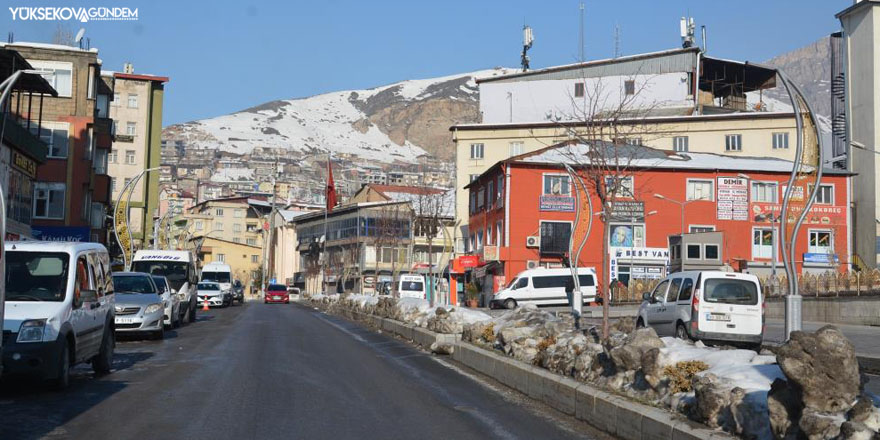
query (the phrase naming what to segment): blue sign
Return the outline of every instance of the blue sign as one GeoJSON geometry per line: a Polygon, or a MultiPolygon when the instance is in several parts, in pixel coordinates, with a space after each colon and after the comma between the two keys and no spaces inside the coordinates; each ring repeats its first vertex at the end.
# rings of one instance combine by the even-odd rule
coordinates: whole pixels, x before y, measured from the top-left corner
{"type": "Polygon", "coordinates": [[[839,260],[837,254],[815,253],[803,253],[803,263],[814,263],[829,264],[833,262],[838,264],[839,260]]]}
{"type": "Polygon", "coordinates": [[[32,228],[32,234],[35,239],[43,241],[61,241],[86,242],[90,242],[90,228],[86,226],[82,227],[54,226],[40,226],[34,225],[32,228]]]}

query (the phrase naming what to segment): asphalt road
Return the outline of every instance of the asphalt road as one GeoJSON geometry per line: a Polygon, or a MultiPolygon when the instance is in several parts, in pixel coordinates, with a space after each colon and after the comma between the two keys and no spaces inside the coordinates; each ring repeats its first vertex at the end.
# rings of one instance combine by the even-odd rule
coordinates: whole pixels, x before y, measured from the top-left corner
{"type": "Polygon", "coordinates": [[[602,438],[587,426],[539,406],[514,393],[498,388],[492,381],[455,366],[451,360],[427,354],[397,340],[300,305],[250,304],[202,313],[196,323],[169,333],[164,341],[119,341],[112,374],[97,379],[85,365],[75,369],[70,389],[61,393],[47,391],[34,382],[5,380],[0,386],[0,439],[78,438],[99,439],[406,439],[465,439],[602,438]]]}

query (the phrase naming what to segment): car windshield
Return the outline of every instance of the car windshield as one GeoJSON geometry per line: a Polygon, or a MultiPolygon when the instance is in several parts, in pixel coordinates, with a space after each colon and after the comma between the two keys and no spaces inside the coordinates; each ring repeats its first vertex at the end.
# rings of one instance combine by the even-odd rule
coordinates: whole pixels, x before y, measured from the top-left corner
{"type": "Polygon", "coordinates": [[[414,281],[403,281],[401,290],[412,291],[422,291],[423,289],[423,284],[422,282],[414,281]]]}
{"type": "Polygon", "coordinates": [[[287,287],[283,285],[277,284],[271,284],[267,287],[269,291],[286,291],[287,287]]]}
{"type": "Polygon", "coordinates": [[[229,283],[231,278],[230,273],[228,272],[208,272],[202,271],[202,281],[212,281],[220,283],[229,283]]]}
{"type": "Polygon", "coordinates": [[[114,288],[117,293],[129,293],[146,294],[157,293],[155,285],[148,276],[114,275],[113,278],[114,288]]]}
{"type": "Polygon", "coordinates": [[[214,283],[199,283],[198,286],[198,290],[220,290],[219,285],[218,285],[214,283]]]}
{"type": "Polygon", "coordinates": [[[167,288],[167,285],[165,281],[165,278],[161,277],[153,277],[153,279],[159,292],[164,293],[167,288]]]}
{"type": "Polygon", "coordinates": [[[727,304],[754,305],[758,304],[758,291],[756,283],[751,281],[740,279],[716,278],[710,278],[705,281],[704,288],[705,293],[703,298],[706,302],[727,304]]]}
{"type": "Polygon", "coordinates": [[[139,272],[148,273],[152,275],[158,275],[166,277],[173,290],[179,290],[187,279],[187,271],[188,263],[184,262],[156,261],[148,260],[140,260],[133,263],[132,271],[139,272]]]}
{"type": "Polygon", "coordinates": [[[6,253],[6,301],[63,301],[67,290],[69,255],[65,253],[10,251],[6,253]]]}

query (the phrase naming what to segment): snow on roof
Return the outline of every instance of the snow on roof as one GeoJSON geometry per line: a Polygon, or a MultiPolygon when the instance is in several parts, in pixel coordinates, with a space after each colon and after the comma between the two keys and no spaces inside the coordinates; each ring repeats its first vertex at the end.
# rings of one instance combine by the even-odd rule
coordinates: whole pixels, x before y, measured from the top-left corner
{"type": "Polygon", "coordinates": [[[282,217],[285,222],[291,222],[295,218],[313,211],[291,210],[277,210],[282,217]]]}
{"type": "Polygon", "coordinates": [[[254,171],[247,168],[220,168],[222,169],[215,170],[210,179],[213,182],[232,182],[249,181],[253,180],[254,171]]]}
{"type": "Polygon", "coordinates": [[[77,47],[58,44],[31,42],[15,42],[13,43],[0,43],[0,47],[8,47],[12,48],[19,47],[28,47],[33,48],[54,50],[89,53],[98,53],[98,48],[82,49],[77,47]]]}

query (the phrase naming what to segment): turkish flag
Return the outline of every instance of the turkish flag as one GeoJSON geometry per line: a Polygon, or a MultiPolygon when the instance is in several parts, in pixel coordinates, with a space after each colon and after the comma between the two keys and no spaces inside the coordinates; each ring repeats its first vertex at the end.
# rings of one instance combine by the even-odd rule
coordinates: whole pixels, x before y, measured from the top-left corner
{"type": "Polygon", "coordinates": [[[326,208],[327,212],[332,212],[332,210],[337,204],[337,196],[332,171],[331,163],[328,158],[328,178],[326,190],[326,208]]]}

